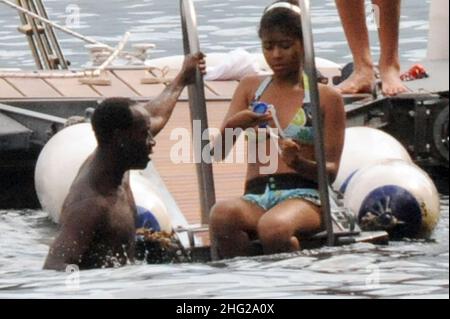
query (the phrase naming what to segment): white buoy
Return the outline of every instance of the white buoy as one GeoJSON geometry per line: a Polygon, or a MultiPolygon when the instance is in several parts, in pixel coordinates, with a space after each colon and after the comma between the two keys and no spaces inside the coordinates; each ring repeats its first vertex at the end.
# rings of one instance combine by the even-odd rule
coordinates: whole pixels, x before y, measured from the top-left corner
{"type": "Polygon", "coordinates": [[[380,130],[368,127],[353,127],[346,129],[344,147],[338,174],[333,184],[333,188],[338,191],[345,193],[348,184],[352,178],[359,170],[368,165],[384,159],[400,159],[412,163],[412,159],[403,145],[390,135],[380,130]]]}
{"type": "Polygon", "coordinates": [[[387,230],[392,238],[421,238],[430,236],[438,221],[440,216],[440,201],[438,192],[433,182],[427,174],[416,165],[402,160],[384,160],[361,169],[351,180],[344,197],[344,205],[355,213],[362,228],[368,230],[387,230]]]}
{"type": "MultiPolygon", "coordinates": [[[[96,149],[97,145],[94,133],[90,124],[79,124],[66,128],[54,136],[46,145],[43,149],[38,159],[35,172],[35,186],[38,197],[42,207],[48,213],[52,220],[58,223],[63,203],[68,194],[70,188],[81,166],[87,158],[96,149]]],[[[153,189],[150,181],[136,171],[132,171],[130,175],[130,182],[132,190],[138,210],[138,220],[145,223],[155,230],[165,231],[170,233],[172,229],[171,219],[164,203],[153,189]]]]}
{"type": "MultiPolygon", "coordinates": [[[[241,73],[243,68],[249,61],[245,59],[242,60],[230,58],[230,53],[211,53],[206,54],[206,60],[209,71],[216,69],[216,73],[218,68],[223,70],[223,76],[216,76],[215,79],[224,79],[226,78],[225,74],[236,73],[241,73]]],[[[184,56],[180,55],[176,56],[171,56],[162,58],[152,59],[145,62],[147,66],[162,69],[168,67],[169,69],[180,70],[184,60],[184,56]]],[[[328,59],[316,57],[316,66],[323,76],[327,77],[331,83],[333,77],[340,75],[342,66],[328,59]]],[[[255,64],[255,69],[261,74],[270,74],[272,73],[262,53],[254,53],[252,54],[247,54],[251,56],[250,61],[256,63],[255,64]]],[[[253,75],[255,71],[253,71],[246,75],[253,75]]],[[[206,77],[211,76],[211,74],[207,74],[206,77]]],[[[245,52],[242,56],[246,56],[245,52]]],[[[253,68],[246,68],[250,70],[253,68]]]]}

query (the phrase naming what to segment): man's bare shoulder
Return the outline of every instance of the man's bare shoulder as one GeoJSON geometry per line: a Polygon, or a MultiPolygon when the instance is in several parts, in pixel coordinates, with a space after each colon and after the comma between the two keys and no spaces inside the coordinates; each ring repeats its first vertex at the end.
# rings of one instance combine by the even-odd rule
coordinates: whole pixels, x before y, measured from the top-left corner
{"type": "Polygon", "coordinates": [[[138,111],[136,112],[140,112],[144,117],[148,117],[151,116],[151,115],[147,109],[146,110],[146,106],[149,102],[147,104],[142,102],[139,102],[131,106],[132,109],[138,111]]]}
{"type": "Polygon", "coordinates": [[[76,199],[68,197],[64,204],[61,215],[61,223],[71,220],[85,220],[87,219],[98,220],[104,217],[109,208],[109,201],[103,196],[97,195],[76,199]]]}

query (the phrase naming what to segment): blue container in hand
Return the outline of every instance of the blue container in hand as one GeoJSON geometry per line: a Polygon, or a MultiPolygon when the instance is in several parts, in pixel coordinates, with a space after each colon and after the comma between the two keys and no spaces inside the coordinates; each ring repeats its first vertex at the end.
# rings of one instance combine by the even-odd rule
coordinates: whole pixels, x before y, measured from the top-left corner
{"type": "MultiPolygon", "coordinates": [[[[254,102],[252,106],[252,110],[254,113],[261,114],[267,114],[270,108],[270,105],[263,102],[254,102]]],[[[261,128],[267,128],[268,123],[262,123],[258,126],[261,128]]]]}

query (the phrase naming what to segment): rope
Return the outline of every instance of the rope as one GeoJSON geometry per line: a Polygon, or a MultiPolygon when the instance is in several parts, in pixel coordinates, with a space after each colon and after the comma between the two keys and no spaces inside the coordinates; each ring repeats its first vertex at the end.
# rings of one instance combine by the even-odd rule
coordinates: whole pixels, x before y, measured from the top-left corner
{"type": "MultiPolygon", "coordinates": [[[[67,28],[59,25],[30,11],[23,8],[7,0],[0,0],[4,4],[21,12],[32,17],[61,31],[77,38],[91,44],[99,45],[104,46],[105,50],[112,52],[116,49],[108,45],[100,42],[90,37],[83,36],[83,35],[67,28]]],[[[127,58],[132,57],[141,60],[140,55],[129,52],[121,52],[121,55],[127,58]]]]}
{"type": "Polygon", "coordinates": [[[126,32],[123,38],[114,51],[104,63],[100,66],[93,72],[93,76],[100,76],[101,72],[105,70],[105,68],[113,62],[121,52],[124,48],[130,36],[130,32],[126,32]]]}

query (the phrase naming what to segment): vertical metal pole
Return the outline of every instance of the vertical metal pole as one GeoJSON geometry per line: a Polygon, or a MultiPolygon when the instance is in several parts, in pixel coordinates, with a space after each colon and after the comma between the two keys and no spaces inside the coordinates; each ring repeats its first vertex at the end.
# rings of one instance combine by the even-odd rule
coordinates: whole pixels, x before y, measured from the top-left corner
{"type": "MultiPolygon", "coordinates": [[[[189,86],[189,100],[191,115],[191,122],[195,121],[200,124],[200,133],[199,140],[194,136],[193,142],[198,180],[201,205],[201,216],[202,224],[208,224],[210,211],[216,200],[215,195],[215,189],[212,163],[205,163],[202,157],[202,149],[206,151],[203,154],[210,154],[209,137],[204,141],[201,136],[208,128],[208,122],[204,88],[204,82],[201,73],[197,70],[195,84],[189,86]]],[[[184,51],[186,55],[200,52],[200,45],[198,36],[196,15],[194,6],[192,0],[180,0],[181,19],[182,24],[184,51]]]]}
{"type": "Polygon", "coordinates": [[[320,106],[320,100],[317,79],[317,73],[315,63],[315,56],[310,9],[310,0],[299,0],[299,4],[301,9],[301,16],[303,35],[303,41],[305,53],[305,72],[308,76],[313,116],[314,139],[315,145],[315,155],[318,168],[318,180],[320,196],[322,207],[322,213],[327,232],[327,242],[329,246],[335,246],[335,241],[329,196],[328,185],[329,187],[328,175],[326,169],[326,159],[324,145],[322,114],[320,106]]]}
{"type": "MultiPolygon", "coordinates": [[[[46,50],[44,46],[44,44],[40,36],[38,26],[35,20],[31,17],[27,17],[27,19],[32,28],[33,32],[34,39],[37,45],[41,57],[41,61],[45,67],[46,69],[50,69],[50,66],[46,50]]],[[[23,0],[22,5],[26,10],[32,11],[32,9],[28,1],[30,0],[23,0]]]]}
{"type": "MultiPolygon", "coordinates": [[[[42,25],[41,21],[35,20],[37,21],[34,21],[39,29],[43,28],[43,32],[38,34],[37,36],[41,39],[45,52],[45,56],[48,62],[49,68],[54,70],[54,66],[49,56],[53,55],[53,51],[50,43],[46,33],[47,26],[46,25],[42,25]]],[[[35,3],[35,0],[29,0],[29,10],[34,13],[40,15],[35,3]]]]}
{"type": "MultiPolygon", "coordinates": [[[[37,47],[32,35],[26,34],[25,35],[26,37],[33,56],[37,68],[42,70],[43,69],[43,65],[41,60],[39,54],[37,47]]],[[[28,25],[28,21],[27,16],[23,13],[19,12],[19,17],[23,26],[28,25]]],[[[18,6],[23,7],[21,0],[17,0],[16,3],[17,1],[18,6]]]]}
{"type": "MultiPolygon", "coordinates": [[[[64,56],[57,38],[53,29],[54,28],[47,24],[44,24],[47,34],[55,54],[62,69],[68,69],[68,64],[64,56]]],[[[41,16],[46,19],[48,19],[47,11],[46,10],[41,0],[35,0],[35,2],[39,12],[37,13],[41,16]]]]}

